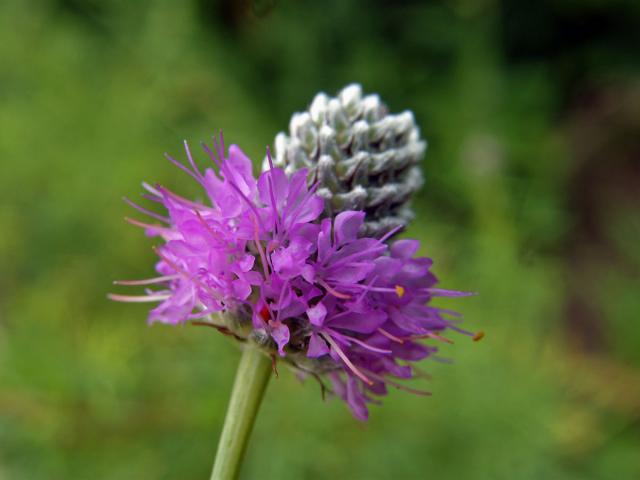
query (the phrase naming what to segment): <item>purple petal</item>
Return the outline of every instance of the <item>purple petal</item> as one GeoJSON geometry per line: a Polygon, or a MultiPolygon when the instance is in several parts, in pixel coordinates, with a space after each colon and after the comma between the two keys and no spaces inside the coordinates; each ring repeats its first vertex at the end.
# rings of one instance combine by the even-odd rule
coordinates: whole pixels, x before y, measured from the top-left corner
{"type": "Polygon", "coordinates": [[[362,421],[366,421],[368,418],[368,410],[366,406],[364,395],[360,391],[358,387],[358,383],[356,379],[350,376],[348,377],[347,384],[346,399],[349,407],[356,418],[362,421]]]}
{"type": "Polygon", "coordinates": [[[408,239],[402,239],[394,242],[391,247],[391,256],[395,258],[410,259],[418,250],[420,246],[420,242],[418,240],[408,239]]]}
{"type": "Polygon", "coordinates": [[[271,197],[272,192],[276,203],[275,207],[280,211],[281,211],[288,193],[289,187],[289,181],[283,170],[279,168],[275,168],[262,173],[258,180],[258,190],[260,199],[263,204],[273,208],[271,197]]]}
{"type": "Polygon", "coordinates": [[[306,313],[308,317],[310,322],[314,325],[320,327],[322,326],[327,314],[327,310],[323,303],[319,302],[318,304],[311,308],[307,309],[306,313]]]}
{"type": "Polygon", "coordinates": [[[412,361],[418,361],[425,358],[438,349],[414,342],[405,342],[402,344],[395,343],[391,345],[393,356],[403,360],[412,361]]]}
{"type": "Polygon", "coordinates": [[[320,231],[318,235],[317,245],[318,245],[318,263],[324,263],[328,257],[331,251],[331,219],[322,219],[320,231]]]}
{"type": "Polygon", "coordinates": [[[236,191],[225,182],[217,177],[213,170],[207,169],[205,173],[203,183],[209,197],[214,205],[225,218],[230,218],[239,215],[246,206],[243,199],[238,195],[236,191]]]}
{"type": "Polygon", "coordinates": [[[253,309],[252,316],[252,323],[255,330],[261,330],[265,329],[266,325],[266,321],[263,317],[261,312],[266,309],[266,305],[263,300],[259,300],[256,304],[253,309]]]}
{"type": "Polygon", "coordinates": [[[348,264],[339,269],[331,270],[329,274],[325,275],[325,279],[331,282],[346,284],[352,284],[357,283],[364,279],[376,266],[372,263],[355,263],[351,264],[348,264]]]}
{"type": "Polygon", "coordinates": [[[289,194],[287,200],[285,224],[291,229],[293,223],[306,223],[317,219],[324,209],[324,200],[320,197],[314,194],[309,194],[306,187],[307,169],[303,169],[295,172],[290,179],[289,194]]]}
{"type": "Polygon", "coordinates": [[[328,318],[325,323],[333,329],[342,329],[360,333],[371,333],[375,331],[385,323],[387,319],[387,314],[381,311],[373,310],[366,313],[359,313],[350,311],[338,315],[332,318],[328,318]]]}
{"type": "Polygon", "coordinates": [[[338,214],[334,221],[334,225],[335,243],[339,246],[345,243],[356,239],[360,228],[364,221],[365,213],[360,211],[346,211],[338,214]]]}
{"type": "Polygon", "coordinates": [[[280,319],[283,320],[289,318],[298,317],[306,312],[307,304],[304,300],[294,296],[289,296],[290,300],[287,305],[279,309],[280,319]]]}
{"type": "Polygon", "coordinates": [[[312,333],[309,340],[309,344],[307,352],[307,357],[314,358],[320,357],[325,355],[329,353],[329,349],[326,343],[318,334],[312,333]]]}
{"type": "Polygon", "coordinates": [[[241,190],[244,195],[250,198],[255,190],[256,182],[252,172],[252,162],[237,145],[234,144],[229,147],[228,157],[225,163],[227,167],[224,171],[232,176],[229,180],[233,181],[236,186],[241,190]]]}
{"type": "Polygon", "coordinates": [[[255,257],[252,255],[245,255],[235,262],[241,272],[246,272],[251,271],[255,263],[255,257]]]}
{"type": "Polygon", "coordinates": [[[310,265],[305,265],[305,266],[301,268],[300,273],[303,278],[308,282],[312,284],[314,283],[316,275],[315,269],[310,265]]]}
{"type": "Polygon", "coordinates": [[[243,279],[237,279],[232,282],[232,286],[234,295],[241,300],[245,300],[250,295],[252,290],[250,284],[243,279]]]}
{"type": "Polygon", "coordinates": [[[285,356],[284,348],[288,343],[290,338],[290,334],[289,329],[286,325],[280,322],[270,321],[269,323],[271,336],[276,343],[278,347],[278,351],[280,356],[285,356]]]}
{"type": "Polygon", "coordinates": [[[291,278],[300,275],[302,269],[313,248],[313,244],[302,237],[297,237],[292,240],[288,247],[279,249],[271,254],[271,258],[275,271],[284,278],[291,278]]]}

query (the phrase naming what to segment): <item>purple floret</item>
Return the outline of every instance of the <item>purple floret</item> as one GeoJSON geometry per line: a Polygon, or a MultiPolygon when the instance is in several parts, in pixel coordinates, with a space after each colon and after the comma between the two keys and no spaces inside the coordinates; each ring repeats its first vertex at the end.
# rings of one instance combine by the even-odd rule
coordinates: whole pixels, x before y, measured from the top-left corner
{"type": "Polygon", "coordinates": [[[162,187],[144,184],[147,198],[162,205],[169,216],[163,217],[130,202],[134,207],[164,224],[150,224],[129,220],[145,229],[147,235],[160,237],[164,243],[155,249],[159,259],[156,269],[160,276],[152,279],[119,283],[149,286],[145,296],[111,295],[114,300],[161,302],[149,313],[149,321],[173,324],[207,318],[218,313],[231,315],[242,328],[224,327],[242,340],[261,338],[261,345],[300,369],[315,376],[324,375],[331,381],[334,392],[345,400],[356,417],[363,420],[368,416],[367,404],[387,392],[387,386],[424,394],[398,382],[415,377],[416,371],[411,364],[432,355],[437,349],[419,342],[424,339],[447,340],[439,334],[448,328],[469,335],[455,325],[450,313],[429,305],[434,296],[461,296],[467,293],[434,288],[437,281],[431,270],[432,260],[415,256],[420,246],[417,240],[389,240],[394,231],[380,239],[360,236],[365,219],[365,212],[345,211],[332,218],[322,218],[324,202],[307,183],[308,173],[303,168],[288,178],[282,169],[273,168],[254,178],[250,159],[234,144],[225,156],[224,143],[214,141],[214,150],[202,145],[218,168],[218,175],[212,167],[200,172],[185,141],[189,167],[167,157],[196,180],[206,192],[208,204],[189,201],[162,187]]]}

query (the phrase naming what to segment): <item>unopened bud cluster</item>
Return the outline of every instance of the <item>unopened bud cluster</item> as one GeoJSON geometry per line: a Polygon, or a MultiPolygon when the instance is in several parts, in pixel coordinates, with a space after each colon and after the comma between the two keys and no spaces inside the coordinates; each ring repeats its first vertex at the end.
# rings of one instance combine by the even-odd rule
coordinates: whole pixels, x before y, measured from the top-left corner
{"type": "MultiPolygon", "coordinates": [[[[375,94],[363,96],[361,85],[353,84],[341,90],[334,99],[323,93],[317,94],[306,112],[293,114],[289,127],[289,135],[282,132],[275,137],[275,166],[283,167],[289,176],[303,167],[310,170],[310,183],[320,182],[318,194],[326,200],[324,216],[331,217],[342,211],[359,210],[367,212],[363,234],[379,237],[396,227],[404,227],[414,216],[408,204],[412,194],[424,183],[419,165],[425,153],[426,143],[421,137],[412,113],[408,111],[397,114],[390,114],[386,105],[375,94]]],[[[265,160],[265,170],[269,167],[265,160]]]]}

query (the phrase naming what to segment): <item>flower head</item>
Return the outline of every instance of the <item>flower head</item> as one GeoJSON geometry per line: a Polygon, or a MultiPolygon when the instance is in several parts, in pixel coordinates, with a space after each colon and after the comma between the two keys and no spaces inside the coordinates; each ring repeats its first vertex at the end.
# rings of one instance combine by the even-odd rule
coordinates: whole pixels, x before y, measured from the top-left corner
{"type": "Polygon", "coordinates": [[[224,143],[214,141],[214,149],[202,145],[218,169],[199,170],[185,141],[189,167],[167,157],[201,184],[209,200],[207,204],[190,201],[162,187],[145,184],[146,198],[165,207],[168,216],[162,216],[130,202],[134,207],[160,221],[161,225],[129,220],[145,229],[147,235],[162,238],[163,244],[155,249],[159,259],[156,268],[159,275],[153,279],[118,283],[148,286],[145,296],[111,295],[114,300],[160,302],[149,314],[149,321],[175,324],[193,320],[209,324],[241,340],[259,343],[269,355],[287,362],[303,373],[331,381],[333,391],[345,400],[357,418],[367,419],[367,403],[385,393],[388,386],[424,394],[399,382],[416,376],[412,363],[433,354],[438,349],[420,342],[425,339],[449,341],[440,335],[446,328],[469,334],[455,326],[450,312],[428,305],[434,296],[458,296],[466,293],[434,288],[437,282],[431,271],[431,259],[415,256],[420,244],[415,240],[388,241],[395,229],[380,238],[362,236],[365,212],[344,211],[331,218],[321,218],[325,201],[315,193],[317,185],[308,188],[308,173],[304,168],[289,175],[272,165],[256,179],[252,173],[250,159],[234,144],[225,155],[224,143]]]}
{"type": "MultiPolygon", "coordinates": [[[[275,165],[284,168],[289,175],[301,168],[308,168],[311,176],[319,183],[318,194],[325,199],[325,215],[331,217],[346,210],[367,210],[367,215],[362,227],[363,233],[372,236],[381,236],[394,229],[406,226],[414,216],[410,203],[413,193],[419,189],[423,182],[420,165],[428,145],[421,136],[412,112],[392,113],[377,94],[364,95],[360,84],[349,84],[333,98],[324,93],[317,93],[306,111],[292,114],[288,133],[280,132],[275,138],[275,165]]],[[[270,169],[270,160],[264,159],[264,170],[270,169]]]]}

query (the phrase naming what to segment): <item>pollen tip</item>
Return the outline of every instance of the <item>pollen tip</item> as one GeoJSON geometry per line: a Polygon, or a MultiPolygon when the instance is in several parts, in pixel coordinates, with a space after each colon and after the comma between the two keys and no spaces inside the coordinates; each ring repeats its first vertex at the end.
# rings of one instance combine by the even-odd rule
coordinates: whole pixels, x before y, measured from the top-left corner
{"type": "Polygon", "coordinates": [[[485,337],[485,332],[483,331],[478,331],[473,335],[472,340],[475,342],[477,342],[481,340],[485,337]]]}
{"type": "Polygon", "coordinates": [[[401,298],[405,295],[405,289],[404,287],[400,285],[396,285],[395,287],[395,291],[398,297],[401,298]]]}

